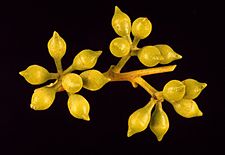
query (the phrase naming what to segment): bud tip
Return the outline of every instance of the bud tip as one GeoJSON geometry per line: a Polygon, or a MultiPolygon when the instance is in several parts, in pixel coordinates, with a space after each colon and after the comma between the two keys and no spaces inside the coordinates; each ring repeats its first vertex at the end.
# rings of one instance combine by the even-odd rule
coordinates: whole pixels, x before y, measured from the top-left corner
{"type": "Polygon", "coordinates": [[[54,30],[53,35],[54,37],[58,37],[60,35],[55,31],[54,30]]]}
{"type": "Polygon", "coordinates": [[[162,142],[163,136],[158,136],[157,139],[160,143],[161,140],[162,142]]]}
{"type": "Polygon", "coordinates": [[[90,121],[90,119],[89,115],[83,115],[83,119],[87,121],[90,121]]]}
{"type": "Polygon", "coordinates": [[[30,108],[34,110],[36,110],[35,106],[32,104],[30,104],[30,108]]]}
{"type": "Polygon", "coordinates": [[[176,56],[177,59],[182,59],[182,56],[178,54],[176,56]]]}
{"type": "Polygon", "coordinates": [[[25,73],[25,69],[24,71],[20,71],[19,74],[24,77],[25,73]]]}
{"type": "Polygon", "coordinates": [[[129,128],[127,133],[127,137],[130,137],[135,134],[132,129],[129,128]]]}
{"type": "Polygon", "coordinates": [[[197,114],[197,116],[203,116],[203,113],[199,110],[197,114]]]}
{"type": "Polygon", "coordinates": [[[203,90],[206,86],[207,88],[207,83],[202,83],[202,86],[201,86],[203,90]]]}
{"type": "Polygon", "coordinates": [[[99,57],[102,53],[102,51],[96,51],[96,53],[98,56],[99,57]]]}
{"type": "Polygon", "coordinates": [[[115,10],[114,14],[121,12],[121,11],[118,6],[115,6],[115,10]]]}

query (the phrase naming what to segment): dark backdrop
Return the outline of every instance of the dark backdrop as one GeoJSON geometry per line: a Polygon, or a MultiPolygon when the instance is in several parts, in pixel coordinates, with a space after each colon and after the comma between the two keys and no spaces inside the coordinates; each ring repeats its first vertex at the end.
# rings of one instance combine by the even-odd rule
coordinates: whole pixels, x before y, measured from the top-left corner
{"type": "MultiPolygon", "coordinates": [[[[224,65],[224,12],[225,8],[222,1],[159,1],[139,0],[135,1],[109,0],[93,0],[91,1],[73,1],[37,2],[33,1],[25,2],[20,1],[12,2],[1,2],[0,17],[0,44],[1,87],[0,118],[0,154],[57,154],[153,154],[157,153],[180,154],[202,154],[211,151],[220,152],[225,137],[224,118],[224,81],[223,77],[224,65]],[[130,16],[132,21],[141,16],[148,17],[154,26],[151,36],[141,42],[139,46],[161,43],[169,44],[184,58],[171,64],[179,65],[174,72],[146,77],[144,78],[157,89],[161,90],[166,83],[172,79],[183,80],[187,78],[193,78],[209,84],[196,101],[205,116],[189,119],[178,116],[169,103],[164,102],[163,106],[168,115],[170,122],[170,128],[162,142],[158,142],[152,132],[148,129],[129,138],[126,137],[128,116],[133,112],[147,103],[149,96],[142,88],[133,89],[129,82],[110,83],[103,87],[100,91],[92,92],[83,89],[80,93],[87,98],[91,107],[90,113],[91,121],[87,122],[73,118],[69,113],[67,107],[67,93],[59,93],[50,109],[43,111],[35,111],[29,108],[30,100],[33,90],[38,86],[31,86],[17,73],[32,64],[42,65],[52,72],[56,70],[52,59],[49,55],[47,49],[47,43],[53,32],[55,30],[66,40],[68,49],[63,61],[64,68],[71,64],[74,56],[83,49],[104,50],[95,68],[103,72],[112,64],[116,64],[118,60],[110,54],[108,46],[111,40],[117,36],[111,26],[111,19],[113,15],[115,4],[130,16]]],[[[134,58],[128,62],[123,71],[145,68],[134,58]]]]}

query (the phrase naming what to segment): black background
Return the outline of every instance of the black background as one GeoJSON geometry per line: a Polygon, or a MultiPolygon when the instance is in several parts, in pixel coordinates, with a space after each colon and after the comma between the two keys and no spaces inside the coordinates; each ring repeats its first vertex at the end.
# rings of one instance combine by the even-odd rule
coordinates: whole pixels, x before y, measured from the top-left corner
{"type": "MultiPolygon", "coordinates": [[[[164,153],[171,154],[203,154],[210,151],[219,152],[222,148],[225,136],[224,119],[224,81],[223,77],[224,67],[224,18],[224,6],[223,1],[159,1],[139,0],[135,1],[109,0],[94,0],[90,1],[74,1],[37,2],[33,1],[25,2],[21,1],[2,3],[0,11],[0,45],[1,87],[0,118],[0,154],[79,154],[160,154],[164,153]],[[128,14],[132,21],[141,16],[148,17],[153,25],[153,31],[148,38],[140,42],[140,47],[160,43],[168,44],[184,58],[171,64],[179,65],[174,72],[145,77],[145,79],[157,89],[161,90],[168,81],[174,79],[183,80],[187,78],[193,78],[209,84],[196,101],[204,114],[202,117],[187,119],[176,114],[171,105],[164,101],[163,106],[168,115],[170,122],[170,128],[162,142],[158,142],[152,132],[148,129],[129,138],[126,137],[128,116],[133,112],[147,103],[150,96],[140,87],[135,89],[127,82],[117,82],[108,84],[98,91],[92,92],[82,89],[81,93],[89,102],[91,107],[90,114],[91,121],[87,122],[73,118],[69,113],[67,107],[67,93],[58,93],[55,101],[51,108],[45,111],[35,111],[29,108],[30,99],[34,89],[38,87],[29,84],[17,73],[30,65],[35,64],[43,66],[52,72],[56,71],[54,63],[47,50],[47,43],[55,29],[67,42],[67,52],[63,59],[64,68],[68,67],[72,62],[74,56],[83,49],[104,50],[95,68],[103,72],[112,64],[116,64],[118,60],[110,54],[108,47],[111,40],[117,36],[111,26],[111,19],[113,15],[115,5],[128,14]]],[[[136,58],[132,58],[122,70],[126,71],[143,68],[136,58]]]]}

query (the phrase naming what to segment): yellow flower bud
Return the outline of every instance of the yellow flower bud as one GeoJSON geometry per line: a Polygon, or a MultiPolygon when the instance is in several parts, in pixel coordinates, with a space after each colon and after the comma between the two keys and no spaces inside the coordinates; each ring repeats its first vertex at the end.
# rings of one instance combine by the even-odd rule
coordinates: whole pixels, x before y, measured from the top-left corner
{"type": "Polygon", "coordinates": [[[119,37],[114,39],[113,39],[110,44],[110,50],[113,55],[117,57],[122,57],[128,55],[130,51],[130,44],[125,38],[119,37]]]}
{"type": "Polygon", "coordinates": [[[163,58],[160,52],[156,47],[152,46],[147,46],[143,47],[140,51],[139,49],[137,56],[138,56],[138,58],[142,64],[148,67],[152,67],[157,65],[163,58]]]}
{"type": "Polygon", "coordinates": [[[86,50],[83,50],[76,55],[73,61],[73,64],[72,65],[74,70],[85,70],[93,68],[95,65],[99,56],[101,55],[102,51],[95,51],[88,49],[84,49],[86,50]]]}
{"type": "Polygon", "coordinates": [[[161,55],[162,55],[164,59],[163,58],[160,62],[160,64],[167,64],[175,60],[181,59],[182,57],[182,56],[173,51],[173,50],[170,46],[162,44],[158,44],[160,45],[155,45],[155,47],[157,47],[161,53],[161,55]]]}
{"type": "Polygon", "coordinates": [[[152,100],[145,106],[144,107],[137,110],[133,113],[130,116],[128,120],[128,128],[127,137],[129,137],[137,133],[144,131],[147,127],[150,121],[151,115],[150,116],[151,112],[152,108],[153,108],[154,104],[152,104],[154,99],[150,99],[152,100]]]}
{"type": "Polygon", "coordinates": [[[151,33],[152,29],[152,25],[150,21],[146,18],[145,17],[142,17],[138,18],[133,22],[132,27],[132,32],[133,36],[138,37],[136,38],[142,39],[146,38],[151,33]]]}
{"type": "Polygon", "coordinates": [[[157,103],[154,111],[151,117],[150,126],[151,131],[156,135],[158,141],[161,141],[162,140],[164,135],[165,135],[169,128],[169,122],[167,114],[166,114],[162,108],[162,107],[161,103],[157,103]]]}
{"type": "Polygon", "coordinates": [[[45,110],[49,108],[52,104],[55,98],[56,91],[55,89],[46,87],[42,87],[42,88],[35,89],[33,94],[32,97],[30,107],[35,110],[45,110]]]}
{"type": "Polygon", "coordinates": [[[50,74],[44,67],[37,65],[32,65],[30,66],[25,70],[18,73],[20,74],[20,75],[24,77],[26,81],[33,85],[36,85],[41,84],[45,82],[50,79],[50,74]]]}
{"type": "Polygon", "coordinates": [[[181,81],[177,80],[173,80],[169,81],[164,87],[163,90],[163,96],[168,102],[173,103],[173,102],[181,100],[184,96],[185,92],[185,86],[181,81]]]}
{"type": "Polygon", "coordinates": [[[70,93],[76,93],[80,91],[83,85],[83,83],[82,78],[78,75],[74,73],[69,73],[65,75],[64,75],[62,79],[62,85],[65,90],[70,93]]]}
{"type": "Polygon", "coordinates": [[[115,5],[115,10],[114,15],[112,19],[112,26],[115,32],[120,36],[128,36],[130,34],[131,28],[131,22],[129,16],[123,12],[116,6],[115,5]]]}
{"type": "Polygon", "coordinates": [[[106,78],[102,73],[97,70],[87,70],[89,71],[85,71],[80,74],[81,77],[83,81],[83,87],[89,90],[94,91],[101,89],[106,83],[110,81],[110,79],[106,78]]]}
{"type": "Polygon", "coordinates": [[[202,91],[207,85],[206,83],[201,83],[196,80],[192,79],[187,79],[183,81],[182,81],[186,87],[184,88],[186,88],[186,92],[185,93],[184,98],[189,99],[193,99],[197,98],[202,91]]]}
{"type": "Polygon", "coordinates": [[[88,101],[81,95],[77,94],[73,94],[69,96],[68,103],[68,108],[70,112],[70,114],[76,118],[81,119],[88,121],[90,120],[89,115],[90,107],[88,101]]]}
{"type": "Polygon", "coordinates": [[[55,30],[52,37],[48,42],[48,47],[49,53],[53,59],[57,59],[58,60],[63,59],[61,58],[65,55],[66,49],[66,44],[65,42],[55,30]]]}
{"type": "Polygon", "coordinates": [[[198,107],[198,106],[195,101],[194,101],[190,99],[182,99],[182,100],[175,102],[173,105],[174,108],[177,113],[182,116],[188,118],[200,116],[204,115],[203,114],[198,107]]]}

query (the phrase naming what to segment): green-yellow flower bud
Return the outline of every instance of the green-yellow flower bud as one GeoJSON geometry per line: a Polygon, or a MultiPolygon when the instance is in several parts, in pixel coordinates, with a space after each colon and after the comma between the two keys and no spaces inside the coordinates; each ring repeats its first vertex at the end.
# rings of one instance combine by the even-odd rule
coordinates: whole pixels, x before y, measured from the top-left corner
{"type": "Polygon", "coordinates": [[[50,74],[44,67],[37,65],[32,65],[30,66],[25,70],[18,73],[20,74],[20,75],[24,77],[26,81],[33,85],[36,85],[41,84],[45,82],[50,79],[50,74]]]}
{"type": "Polygon", "coordinates": [[[83,50],[76,55],[73,61],[73,62],[72,66],[74,70],[85,70],[93,68],[97,62],[98,59],[102,52],[103,51],[95,51],[88,49],[84,49],[86,50],[83,50]]]}
{"type": "Polygon", "coordinates": [[[90,108],[90,106],[88,102],[82,95],[77,94],[73,94],[69,96],[68,103],[67,102],[68,106],[68,107],[70,114],[76,118],[81,119],[88,121],[90,120],[89,114],[90,108]]]}
{"type": "Polygon", "coordinates": [[[165,135],[169,128],[169,120],[167,115],[162,108],[162,107],[161,103],[157,103],[154,111],[153,112],[152,117],[151,115],[150,127],[151,131],[156,135],[158,141],[161,141],[162,140],[164,135],[165,135]]]}
{"type": "Polygon", "coordinates": [[[140,51],[139,49],[137,56],[138,56],[138,58],[142,64],[148,67],[152,67],[157,65],[163,58],[160,52],[156,47],[152,46],[147,46],[143,47],[140,51]]]}
{"type": "Polygon", "coordinates": [[[198,106],[195,101],[194,101],[190,99],[183,99],[179,101],[178,101],[173,104],[173,106],[176,112],[180,115],[186,118],[188,118],[202,116],[203,114],[198,107],[198,106]]]}
{"type": "Polygon", "coordinates": [[[106,83],[110,81],[110,79],[106,78],[102,73],[97,70],[87,70],[89,71],[85,71],[80,74],[81,77],[83,81],[83,87],[89,90],[94,91],[101,89],[106,83]]]}
{"type": "Polygon", "coordinates": [[[52,37],[48,42],[48,46],[49,54],[50,54],[52,58],[59,60],[62,59],[63,55],[64,56],[66,52],[66,43],[62,37],[55,31],[54,32],[52,37]]]}
{"type": "Polygon", "coordinates": [[[186,88],[186,92],[185,93],[184,98],[189,99],[193,99],[197,98],[202,91],[207,85],[206,83],[202,83],[197,81],[198,80],[191,79],[187,79],[183,81],[182,81],[186,87],[184,88],[186,88]]]}
{"type": "Polygon", "coordinates": [[[136,38],[142,39],[146,38],[151,33],[152,29],[152,25],[150,21],[149,22],[148,18],[144,17],[140,17],[138,18],[133,22],[132,27],[132,32],[133,36],[138,37],[136,38]]]}
{"type": "Polygon", "coordinates": [[[52,104],[55,98],[56,90],[52,88],[44,87],[40,87],[42,88],[35,89],[33,94],[32,97],[30,107],[35,110],[45,110],[49,108],[52,104]]]}
{"type": "Polygon", "coordinates": [[[177,80],[173,80],[169,81],[164,87],[163,90],[163,97],[168,101],[171,103],[173,103],[173,102],[181,100],[184,96],[185,92],[185,86],[181,81],[177,80]]]}
{"type": "Polygon", "coordinates": [[[158,44],[160,45],[155,45],[155,47],[157,47],[161,53],[161,55],[162,55],[164,59],[163,58],[160,62],[160,64],[167,64],[175,60],[181,59],[183,57],[175,52],[174,51],[170,46],[162,44],[158,44]]]}
{"type": "Polygon", "coordinates": [[[150,121],[151,117],[151,111],[154,105],[153,103],[152,105],[152,103],[154,99],[150,99],[152,100],[145,106],[144,107],[137,110],[133,113],[130,116],[128,120],[128,128],[127,137],[129,137],[137,133],[144,131],[147,127],[150,121]]]}
{"type": "Polygon", "coordinates": [[[125,38],[119,37],[114,39],[113,39],[110,44],[110,50],[113,55],[117,57],[122,57],[127,55],[128,53],[129,55],[130,49],[130,44],[125,38]]]}
{"type": "Polygon", "coordinates": [[[123,12],[116,6],[115,5],[115,10],[114,15],[112,19],[112,26],[115,32],[120,36],[128,36],[130,34],[131,28],[131,22],[129,16],[123,12]]]}
{"type": "Polygon", "coordinates": [[[70,73],[66,74],[64,77],[63,75],[62,81],[62,85],[65,90],[70,93],[76,93],[80,91],[83,85],[83,83],[82,78],[77,74],[73,73],[70,73]]]}

